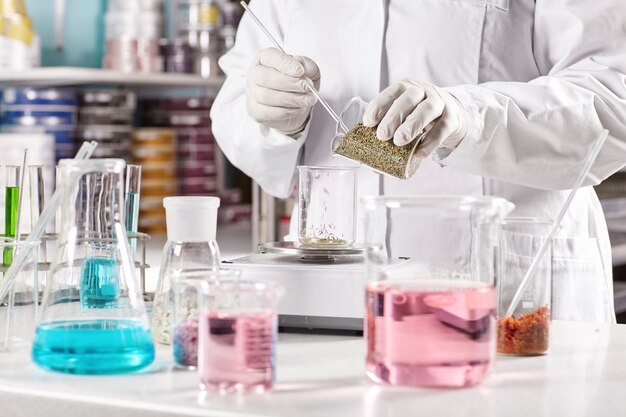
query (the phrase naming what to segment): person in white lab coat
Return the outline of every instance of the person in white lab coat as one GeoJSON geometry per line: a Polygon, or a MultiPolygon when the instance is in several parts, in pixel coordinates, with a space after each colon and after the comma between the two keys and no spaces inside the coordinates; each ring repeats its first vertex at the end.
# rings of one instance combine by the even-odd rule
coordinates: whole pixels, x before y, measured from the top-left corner
{"type": "MultiPolygon", "coordinates": [[[[382,179],[366,167],[359,170],[359,194],[470,194],[502,196],[516,204],[514,215],[555,218],[595,140],[608,128],[610,135],[583,189],[579,191],[563,223],[563,229],[554,246],[553,318],[610,322],[615,320],[612,296],[611,250],[601,206],[592,187],[625,165],[626,111],[626,8],[623,0],[354,0],[252,0],[251,7],[292,56],[278,53],[247,15],[242,19],[234,48],[219,61],[228,77],[212,108],[213,131],[220,146],[230,161],[276,197],[287,197],[294,189],[295,165],[346,165],[331,157],[330,144],[336,126],[322,108],[312,111],[315,101],[303,83],[312,82],[337,112],[352,97],[358,95],[371,102],[363,122],[378,126],[378,138],[402,144],[433,120],[434,127],[419,154],[424,158],[416,174],[409,180],[382,179]]],[[[440,237],[416,235],[414,245],[440,237]]]]}

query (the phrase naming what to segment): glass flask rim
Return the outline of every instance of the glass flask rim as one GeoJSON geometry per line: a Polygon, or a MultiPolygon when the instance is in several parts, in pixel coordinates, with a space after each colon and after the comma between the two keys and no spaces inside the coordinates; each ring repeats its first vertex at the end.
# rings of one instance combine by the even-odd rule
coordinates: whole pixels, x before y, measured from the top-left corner
{"type": "Polygon", "coordinates": [[[300,165],[296,167],[300,172],[307,171],[356,171],[361,168],[358,166],[314,166],[300,165]]]}
{"type": "Polygon", "coordinates": [[[473,208],[496,208],[508,213],[514,209],[515,205],[511,202],[501,197],[489,196],[457,195],[444,195],[435,194],[431,195],[393,196],[378,196],[368,195],[361,198],[361,203],[367,211],[381,207],[385,207],[391,209],[414,208],[428,208],[457,210],[473,208]]]}
{"type": "Polygon", "coordinates": [[[126,163],[124,159],[116,158],[103,158],[101,159],[96,158],[92,159],[81,160],[75,159],[61,159],[58,163],[58,167],[83,168],[89,168],[117,170],[122,170],[126,167],[126,163]]]}

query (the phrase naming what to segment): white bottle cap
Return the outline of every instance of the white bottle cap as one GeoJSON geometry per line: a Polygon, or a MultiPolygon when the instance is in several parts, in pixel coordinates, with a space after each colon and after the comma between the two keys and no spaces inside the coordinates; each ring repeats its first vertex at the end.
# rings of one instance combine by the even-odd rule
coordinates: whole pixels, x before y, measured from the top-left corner
{"type": "Polygon", "coordinates": [[[163,204],[166,210],[166,217],[167,235],[169,241],[186,242],[203,242],[217,239],[216,238],[217,212],[220,205],[220,199],[217,197],[208,197],[194,196],[180,197],[167,197],[163,199],[163,204]]]}

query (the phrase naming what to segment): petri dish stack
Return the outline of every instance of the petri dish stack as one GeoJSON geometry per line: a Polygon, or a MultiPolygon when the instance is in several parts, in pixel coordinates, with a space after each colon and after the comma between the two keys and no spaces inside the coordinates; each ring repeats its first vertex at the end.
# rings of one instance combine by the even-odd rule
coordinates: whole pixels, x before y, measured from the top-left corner
{"type": "Polygon", "coordinates": [[[215,195],[223,189],[222,183],[223,173],[223,157],[212,134],[209,113],[211,99],[204,97],[200,98],[181,98],[151,99],[142,101],[141,125],[175,129],[177,139],[177,150],[179,185],[179,190],[182,195],[215,195]]]}
{"type": "Polygon", "coordinates": [[[162,36],[164,22],[162,8],[162,0],[145,0],[139,1],[117,0],[108,0],[108,10],[105,16],[105,28],[106,36],[105,53],[102,64],[103,68],[127,72],[144,72],[149,73],[162,71],[163,63],[159,53],[159,40],[162,36]]]}
{"type": "Polygon", "coordinates": [[[127,160],[130,153],[130,146],[136,101],[135,93],[125,90],[116,90],[96,89],[82,91],[79,95],[79,109],[78,118],[79,124],[76,130],[76,139],[79,144],[85,141],[97,141],[98,145],[93,156],[95,158],[119,158],[127,160]]]}
{"type": "Polygon", "coordinates": [[[78,104],[75,89],[38,89],[26,88],[22,89],[8,88],[4,89],[0,105],[0,124],[2,132],[13,133],[46,133],[54,136],[55,156],[56,160],[67,158],[73,158],[75,151],[74,130],[76,125],[78,104]]]}
{"type": "Polygon", "coordinates": [[[133,130],[131,146],[132,163],[142,166],[141,197],[139,209],[139,230],[145,233],[152,234],[166,233],[165,221],[165,210],[163,206],[163,198],[177,194],[176,129],[158,128],[141,128],[133,130]]]}

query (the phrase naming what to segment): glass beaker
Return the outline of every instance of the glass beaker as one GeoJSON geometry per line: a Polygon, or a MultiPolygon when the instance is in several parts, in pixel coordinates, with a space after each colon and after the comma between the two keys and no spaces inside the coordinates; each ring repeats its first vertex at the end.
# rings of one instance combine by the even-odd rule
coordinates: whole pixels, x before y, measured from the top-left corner
{"type": "Polygon", "coordinates": [[[325,167],[299,166],[299,240],[302,246],[310,248],[344,248],[352,246],[355,242],[356,224],[356,192],[358,167],[325,167]]]}
{"type": "Polygon", "coordinates": [[[218,282],[227,279],[239,279],[241,272],[236,270],[221,270],[196,271],[188,272],[174,272],[173,277],[174,298],[172,338],[174,363],[178,366],[190,369],[195,368],[198,362],[198,315],[207,301],[203,299],[206,295],[205,286],[213,282],[218,282]]]}
{"type": "Polygon", "coordinates": [[[201,389],[209,391],[217,391],[221,393],[236,392],[264,392],[272,387],[275,379],[275,347],[277,336],[277,303],[284,294],[284,287],[276,283],[234,279],[222,279],[214,282],[205,282],[206,303],[199,317],[199,340],[198,367],[201,389]]]}
{"type": "Polygon", "coordinates": [[[61,160],[59,172],[62,181],[68,185],[63,192],[61,206],[61,227],[49,280],[44,292],[41,318],[34,337],[32,356],[35,363],[48,370],[79,374],[110,374],[131,372],[145,367],[153,361],[155,353],[146,312],[125,231],[123,214],[124,208],[123,187],[124,161],[115,159],[94,160],[61,160]]]}
{"type": "MultiPolygon", "coordinates": [[[[13,238],[0,238],[0,250],[4,253],[10,253],[13,257],[20,250],[31,246],[30,254],[17,275],[14,283],[10,288],[5,299],[0,300],[0,351],[14,351],[30,347],[35,328],[39,301],[39,250],[40,242],[20,242],[18,246],[13,238]]],[[[0,268],[4,276],[10,265],[2,265],[0,268]]]]}
{"type": "Polygon", "coordinates": [[[155,341],[161,344],[172,344],[171,330],[172,326],[171,316],[173,307],[172,276],[176,273],[212,270],[218,270],[220,266],[220,253],[216,238],[217,215],[221,200],[217,197],[167,197],[162,201],[166,211],[167,234],[168,239],[163,250],[159,275],[153,305],[152,318],[152,330],[155,341]]]}
{"type": "Polygon", "coordinates": [[[366,220],[365,240],[368,281],[366,288],[365,336],[367,345],[366,367],[368,376],[375,381],[395,385],[449,387],[471,386],[480,383],[492,368],[495,354],[496,330],[496,252],[499,222],[515,206],[504,199],[478,196],[417,196],[400,198],[370,197],[363,198],[366,220]]]}
{"type": "Polygon", "coordinates": [[[515,355],[538,355],[548,352],[551,314],[552,265],[552,248],[551,241],[547,250],[542,256],[520,301],[512,316],[505,316],[512,300],[541,246],[549,236],[553,225],[552,220],[539,218],[513,218],[508,218],[502,223],[499,238],[499,260],[498,283],[499,298],[498,315],[498,335],[497,352],[515,355]]]}
{"type": "Polygon", "coordinates": [[[354,97],[347,102],[340,114],[340,118],[345,126],[349,127],[350,131],[346,133],[342,128],[340,123],[337,122],[335,136],[331,143],[331,150],[334,155],[340,156],[367,166],[380,173],[403,179],[407,179],[414,175],[419,165],[421,159],[416,157],[415,153],[418,145],[430,129],[430,126],[405,146],[396,146],[392,140],[382,141],[376,137],[376,127],[371,128],[363,126],[362,122],[368,103],[358,97],[354,97]]]}

